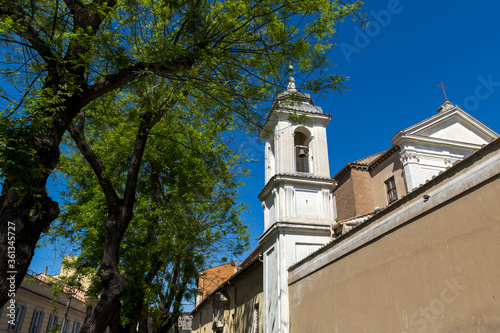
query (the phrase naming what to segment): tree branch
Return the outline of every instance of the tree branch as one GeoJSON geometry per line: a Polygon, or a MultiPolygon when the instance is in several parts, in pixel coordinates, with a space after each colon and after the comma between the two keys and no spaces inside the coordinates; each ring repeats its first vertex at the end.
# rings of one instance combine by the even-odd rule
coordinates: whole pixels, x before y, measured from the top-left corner
{"type": "Polygon", "coordinates": [[[68,129],[75,143],[82,154],[92,168],[101,186],[106,197],[107,203],[109,208],[116,207],[119,201],[119,199],[110,179],[106,174],[106,169],[95,152],[92,149],[85,138],[85,132],[84,128],[85,124],[85,116],[83,111],[81,111],[78,126],[71,123],[68,129]]]}
{"type": "Polygon", "coordinates": [[[52,50],[46,42],[41,37],[38,31],[29,23],[30,19],[24,12],[0,7],[0,16],[6,15],[10,17],[14,20],[19,21],[22,26],[26,28],[26,29],[19,31],[14,32],[19,36],[27,40],[32,48],[37,51],[37,52],[43,59],[47,63],[49,72],[54,71],[57,64],[56,57],[52,50]]]}
{"type": "Polygon", "coordinates": [[[177,321],[180,314],[180,306],[186,290],[188,281],[189,279],[185,276],[181,277],[182,282],[179,284],[179,278],[177,270],[174,272],[175,280],[173,279],[175,285],[171,285],[169,292],[169,300],[163,308],[162,321],[163,325],[159,328],[158,333],[166,333],[175,323],[177,321]],[[173,308],[171,312],[170,309],[172,305],[173,302],[173,308]]]}
{"type": "MultiPolygon", "coordinates": [[[[81,30],[87,33],[86,37],[72,38],[70,40],[64,60],[73,60],[77,59],[91,50],[91,37],[96,35],[103,20],[107,13],[103,14],[92,7],[95,5],[84,4],[79,0],[64,0],[69,9],[73,19],[73,32],[77,33],[81,30]]],[[[76,66],[72,63],[69,72],[73,72],[80,76],[85,76],[85,64],[81,62],[76,62],[80,64],[76,66]]],[[[111,0],[107,7],[111,8],[116,5],[116,1],[111,0]]]]}
{"type": "Polygon", "coordinates": [[[159,62],[151,63],[138,63],[120,70],[116,73],[110,74],[106,76],[100,81],[88,87],[82,101],[81,108],[97,98],[105,94],[139,78],[152,74],[164,77],[169,77],[173,74],[190,69],[195,63],[199,56],[200,51],[194,51],[187,54],[183,54],[179,55],[175,58],[168,61],[168,65],[159,62]]]}
{"type": "MultiPolygon", "coordinates": [[[[143,119],[140,124],[136,137],[134,148],[129,165],[123,199],[123,203],[126,210],[126,214],[131,214],[135,200],[138,177],[141,166],[144,152],[150,131],[154,126],[162,117],[165,113],[167,109],[161,109],[156,115],[152,112],[147,112],[143,115],[143,119]]],[[[176,101],[170,101],[170,106],[174,105],[176,101]]]]}

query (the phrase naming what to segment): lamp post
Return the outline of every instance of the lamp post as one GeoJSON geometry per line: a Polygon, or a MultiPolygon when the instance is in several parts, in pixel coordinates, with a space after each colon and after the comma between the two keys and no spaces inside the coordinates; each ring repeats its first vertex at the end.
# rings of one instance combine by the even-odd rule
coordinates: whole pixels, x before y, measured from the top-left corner
{"type": "Polygon", "coordinates": [[[68,295],[68,299],[64,316],[61,330],[62,329],[61,333],[67,333],[67,330],[65,326],[66,326],[67,322],[67,317],[70,305],[72,299],[74,294],[73,292],[69,292],[68,295]]]}

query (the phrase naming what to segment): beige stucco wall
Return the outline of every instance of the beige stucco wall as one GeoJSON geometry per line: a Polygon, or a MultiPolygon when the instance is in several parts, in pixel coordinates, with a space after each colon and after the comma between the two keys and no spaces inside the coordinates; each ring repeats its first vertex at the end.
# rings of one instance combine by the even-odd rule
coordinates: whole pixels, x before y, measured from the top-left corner
{"type": "MultiPolygon", "coordinates": [[[[323,332],[500,332],[500,181],[497,148],[495,167],[489,167],[487,176],[479,175],[481,168],[464,181],[460,180],[460,172],[447,178],[443,173],[441,184],[453,179],[457,181],[455,189],[462,186],[465,191],[430,209],[422,208],[425,214],[417,215],[389,231],[375,236],[374,240],[357,247],[316,270],[297,278],[290,279],[290,333],[323,332]],[[493,171],[495,176],[468,188],[463,182],[473,182],[482,177],[490,177],[493,171]]],[[[447,191],[438,192],[427,202],[422,202],[422,193],[434,193],[432,187],[427,187],[427,192],[412,194],[392,214],[407,212],[411,209],[433,204],[432,200],[447,196],[447,191]]],[[[348,246],[349,238],[364,235],[364,229],[355,231],[337,246],[348,246]]],[[[291,268],[291,274],[318,260],[319,255],[297,268],[291,268]]],[[[376,219],[367,229],[376,230],[376,219]]],[[[465,171],[475,168],[473,164],[465,167],[465,171]]],[[[327,251],[335,251],[334,245],[327,251]]]]}
{"type": "Polygon", "coordinates": [[[213,332],[212,327],[213,314],[212,310],[212,302],[206,302],[196,310],[196,311],[192,313],[193,317],[192,326],[192,333],[200,333],[213,332]]]}
{"type": "Polygon", "coordinates": [[[258,332],[263,332],[263,264],[257,264],[254,269],[248,272],[245,276],[240,279],[236,279],[234,282],[236,292],[235,296],[236,302],[236,306],[234,314],[235,324],[234,322],[235,333],[250,333],[255,332],[255,324],[258,320],[258,332]]]}
{"type": "Polygon", "coordinates": [[[406,195],[406,187],[403,174],[403,168],[400,160],[400,156],[397,151],[384,161],[372,169],[370,173],[371,173],[373,189],[374,207],[378,207],[385,208],[388,204],[388,200],[385,182],[394,175],[398,197],[400,198],[406,195]]]}
{"type": "MultiPolygon", "coordinates": [[[[42,324],[39,333],[46,333],[50,314],[53,313],[58,316],[58,326],[62,324],[67,302],[66,294],[61,293],[60,297],[56,303],[51,302],[53,295],[48,285],[37,280],[30,282],[26,278],[16,292],[15,301],[17,305],[21,305],[25,307],[21,329],[19,332],[26,333],[29,331],[34,311],[37,310],[43,312],[42,324]],[[56,305],[58,311],[54,312],[52,309],[52,305],[56,305]]],[[[82,327],[86,314],[86,308],[82,302],[74,298],[71,301],[67,317],[69,321],[68,333],[72,332],[75,321],[82,327]]],[[[0,322],[0,333],[8,332],[8,319],[7,314],[10,312],[8,308],[10,301],[3,306],[0,322]]]]}

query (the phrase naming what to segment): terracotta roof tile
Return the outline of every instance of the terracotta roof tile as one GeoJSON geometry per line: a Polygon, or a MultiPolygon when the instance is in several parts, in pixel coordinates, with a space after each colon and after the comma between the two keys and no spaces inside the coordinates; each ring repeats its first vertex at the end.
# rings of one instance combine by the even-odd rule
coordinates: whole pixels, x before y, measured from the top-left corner
{"type": "Polygon", "coordinates": [[[214,290],[216,289],[223,283],[233,275],[236,271],[237,262],[233,261],[228,263],[211,268],[200,272],[198,281],[197,286],[201,293],[202,299],[203,299],[214,290]]]}

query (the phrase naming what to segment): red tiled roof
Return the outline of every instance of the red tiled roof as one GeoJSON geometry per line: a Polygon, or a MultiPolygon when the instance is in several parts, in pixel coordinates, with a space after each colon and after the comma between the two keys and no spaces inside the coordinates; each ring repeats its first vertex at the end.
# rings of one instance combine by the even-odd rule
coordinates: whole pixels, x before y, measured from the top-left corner
{"type": "Polygon", "coordinates": [[[198,289],[200,290],[202,299],[203,299],[214,290],[216,289],[233,275],[236,271],[237,262],[233,261],[225,264],[210,268],[199,273],[199,277],[197,285],[198,289]]]}

